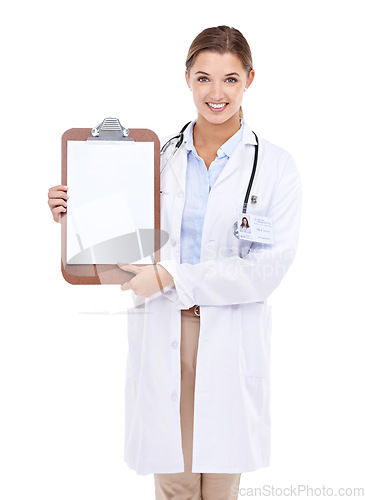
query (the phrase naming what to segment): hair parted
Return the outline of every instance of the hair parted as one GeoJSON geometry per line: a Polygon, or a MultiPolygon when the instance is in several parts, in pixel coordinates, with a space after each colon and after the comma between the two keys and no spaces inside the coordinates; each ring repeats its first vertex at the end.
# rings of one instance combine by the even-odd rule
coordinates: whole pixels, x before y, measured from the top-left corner
{"type": "Polygon", "coordinates": [[[190,69],[198,53],[204,50],[209,50],[218,52],[222,54],[228,52],[234,53],[238,56],[246,70],[248,75],[253,68],[251,51],[247,41],[240,31],[232,27],[223,25],[221,26],[208,28],[202,31],[193,41],[189,49],[186,61],[186,69],[190,75],[190,69]]]}

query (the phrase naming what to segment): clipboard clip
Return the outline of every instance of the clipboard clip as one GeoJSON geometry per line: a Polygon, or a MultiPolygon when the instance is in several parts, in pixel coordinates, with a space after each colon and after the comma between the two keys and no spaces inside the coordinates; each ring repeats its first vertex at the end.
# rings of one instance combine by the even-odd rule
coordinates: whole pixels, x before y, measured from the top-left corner
{"type": "Polygon", "coordinates": [[[118,118],[105,118],[101,123],[94,127],[91,131],[93,137],[86,138],[89,140],[101,140],[124,141],[134,141],[134,139],[128,137],[129,133],[129,129],[122,126],[120,123],[118,118]]]}

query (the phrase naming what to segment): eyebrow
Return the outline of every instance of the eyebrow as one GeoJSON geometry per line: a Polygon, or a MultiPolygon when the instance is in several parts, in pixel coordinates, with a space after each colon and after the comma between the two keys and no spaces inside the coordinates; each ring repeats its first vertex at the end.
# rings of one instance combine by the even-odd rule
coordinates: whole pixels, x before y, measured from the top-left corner
{"type": "MultiPolygon", "coordinates": [[[[233,72],[225,75],[226,77],[235,75],[240,76],[237,72],[233,72]]],[[[203,71],[198,71],[194,74],[196,74],[200,73],[205,75],[210,76],[209,73],[207,73],[203,71]]]]}

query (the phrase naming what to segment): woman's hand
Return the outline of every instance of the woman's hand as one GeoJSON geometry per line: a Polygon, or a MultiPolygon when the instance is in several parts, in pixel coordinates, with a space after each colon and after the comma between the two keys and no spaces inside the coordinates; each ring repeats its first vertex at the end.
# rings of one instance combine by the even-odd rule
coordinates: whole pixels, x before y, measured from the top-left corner
{"type": "Polygon", "coordinates": [[[118,263],[118,266],[123,270],[135,274],[135,276],[128,282],[121,285],[121,290],[131,290],[136,294],[147,298],[160,291],[167,286],[174,284],[173,278],[169,272],[162,266],[158,265],[149,265],[141,267],[136,265],[118,263]]]}
{"type": "Polygon", "coordinates": [[[66,192],[68,188],[67,186],[57,185],[49,189],[48,196],[48,203],[52,213],[54,221],[59,223],[61,220],[61,213],[65,213],[67,209],[67,201],[66,201],[69,197],[66,192]]]}

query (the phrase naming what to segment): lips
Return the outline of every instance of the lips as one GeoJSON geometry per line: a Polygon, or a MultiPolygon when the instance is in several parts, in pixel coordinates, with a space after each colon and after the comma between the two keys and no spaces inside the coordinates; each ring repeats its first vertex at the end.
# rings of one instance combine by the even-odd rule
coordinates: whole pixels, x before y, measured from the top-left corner
{"type": "Polygon", "coordinates": [[[225,109],[228,105],[228,103],[216,103],[208,102],[206,103],[210,110],[214,112],[219,112],[225,109]]]}

